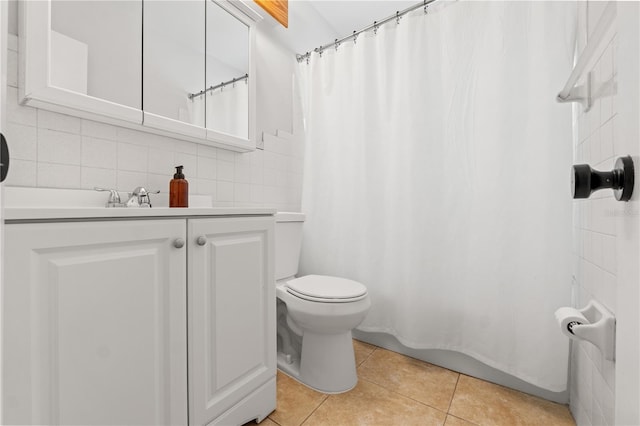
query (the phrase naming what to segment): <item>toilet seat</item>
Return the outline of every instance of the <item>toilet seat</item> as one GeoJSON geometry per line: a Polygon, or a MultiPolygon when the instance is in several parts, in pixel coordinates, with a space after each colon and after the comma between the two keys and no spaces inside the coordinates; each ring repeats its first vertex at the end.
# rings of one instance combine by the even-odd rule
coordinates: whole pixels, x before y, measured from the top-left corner
{"type": "Polygon", "coordinates": [[[355,302],[364,299],[367,295],[367,290],[365,286],[358,282],[348,279],[330,276],[314,275],[308,275],[285,282],[286,284],[287,292],[297,297],[308,301],[330,303],[342,303],[355,302]]]}

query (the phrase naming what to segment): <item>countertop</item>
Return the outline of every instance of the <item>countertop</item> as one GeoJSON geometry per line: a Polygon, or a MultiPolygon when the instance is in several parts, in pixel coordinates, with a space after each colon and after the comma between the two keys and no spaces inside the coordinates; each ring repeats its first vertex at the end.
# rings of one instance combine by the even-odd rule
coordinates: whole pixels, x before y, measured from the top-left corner
{"type": "Polygon", "coordinates": [[[264,207],[213,207],[209,196],[190,196],[190,208],[168,208],[168,195],[162,194],[152,197],[152,202],[159,207],[145,208],[107,208],[103,206],[108,194],[93,191],[38,188],[27,188],[5,187],[3,197],[4,208],[2,217],[6,223],[34,221],[95,220],[122,220],[126,219],[212,217],[235,216],[268,216],[276,213],[276,209],[264,207]]]}
{"type": "Polygon", "coordinates": [[[5,208],[3,218],[6,223],[40,220],[80,220],[85,219],[98,220],[160,218],[210,217],[215,216],[256,216],[273,215],[277,210],[266,208],[234,208],[230,207],[210,208],[197,207],[191,208],[170,208],[166,207],[150,208],[105,208],[93,207],[85,208],[81,207],[65,208],[29,208],[5,208]]]}

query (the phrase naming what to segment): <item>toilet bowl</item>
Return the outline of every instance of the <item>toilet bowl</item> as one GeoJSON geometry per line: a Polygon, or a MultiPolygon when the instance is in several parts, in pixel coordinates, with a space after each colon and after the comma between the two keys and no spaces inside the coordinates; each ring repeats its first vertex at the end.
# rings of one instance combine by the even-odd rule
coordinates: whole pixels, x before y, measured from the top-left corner
{"type": "Polygon", "coordinates": [[[365,286],[358,282],[343,278],[321,275],[311,275],[296,277],[304,217],[301,213],[277,213],[276,218],[276,285],[278,326],[278,368],[302,383],[316,390],[327,393],[341,393],[351,389],[357,384],[357,378],[351,331],[363,321],[371,305],[365,286]]]}

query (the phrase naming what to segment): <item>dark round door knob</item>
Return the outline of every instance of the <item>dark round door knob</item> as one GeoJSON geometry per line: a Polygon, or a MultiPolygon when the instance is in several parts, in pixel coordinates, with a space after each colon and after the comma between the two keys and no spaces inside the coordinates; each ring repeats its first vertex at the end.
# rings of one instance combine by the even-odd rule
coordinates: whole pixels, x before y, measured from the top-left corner
{"type": "Polygon", "coordinates": [[[0,182],[3,182],[6,178],[9,170],[10,160],[9,152],[7,143],[5,137],[0,132],[0,182]]]}
{"type": "Polygon", "coordinates": [[[612,171],[606,172],[596,170],[587,164],[574,165],[572,169],[571,181],[572,191],[572,195],[574,199],[581,199],[588,198],[595,191],[609,188],[614,190],[614,194],[617,200],[623,201],[627,201],[632,197],[634,182],[634,166],[632,158],[629,156],[618,158],[612,171]]]}
{"type": "Polygon", "coordinates": [[[619,171],[619,187],[614,189],[614,195],[617,200],[622,201],[629,201],[631,198],[633,193],[635,172],[634,163],[630,155],[625,157],[619,157],[616,161],[614,168],[619,171]]]}
{"type": "Polygon", "coordinates": [[[572,169],[572,197],[575,199],[579,199],[588,198],[591,194],[593,190],[592,185],[591,177],[594,171],[588,164],[581,164],[579,165],[574,165],[572,169]]]}

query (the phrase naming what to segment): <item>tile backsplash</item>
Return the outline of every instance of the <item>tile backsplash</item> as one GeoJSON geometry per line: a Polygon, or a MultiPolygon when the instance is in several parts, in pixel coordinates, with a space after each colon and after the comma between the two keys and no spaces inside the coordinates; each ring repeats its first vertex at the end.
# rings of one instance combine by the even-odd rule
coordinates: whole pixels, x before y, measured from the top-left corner
{"type": "Polygon", "coordinates": [[[6,133],[11,155],[11,169],[5,184],[9,186],[90,189],[97,186],[127,191],[139,186],[166,193],[176,165],[183,165],[186,178],[189,182],[191,194],[211,195],[215,206],[261,206],[294,211],[300,211],[303,159],[303,144],[297,137],[279,131],[279,137],[264,134],[264,149],[246,153],[239,153],[61,114],[18,104],[17,36],[9,35],[8,45],[7,114],[6,133]]]}

